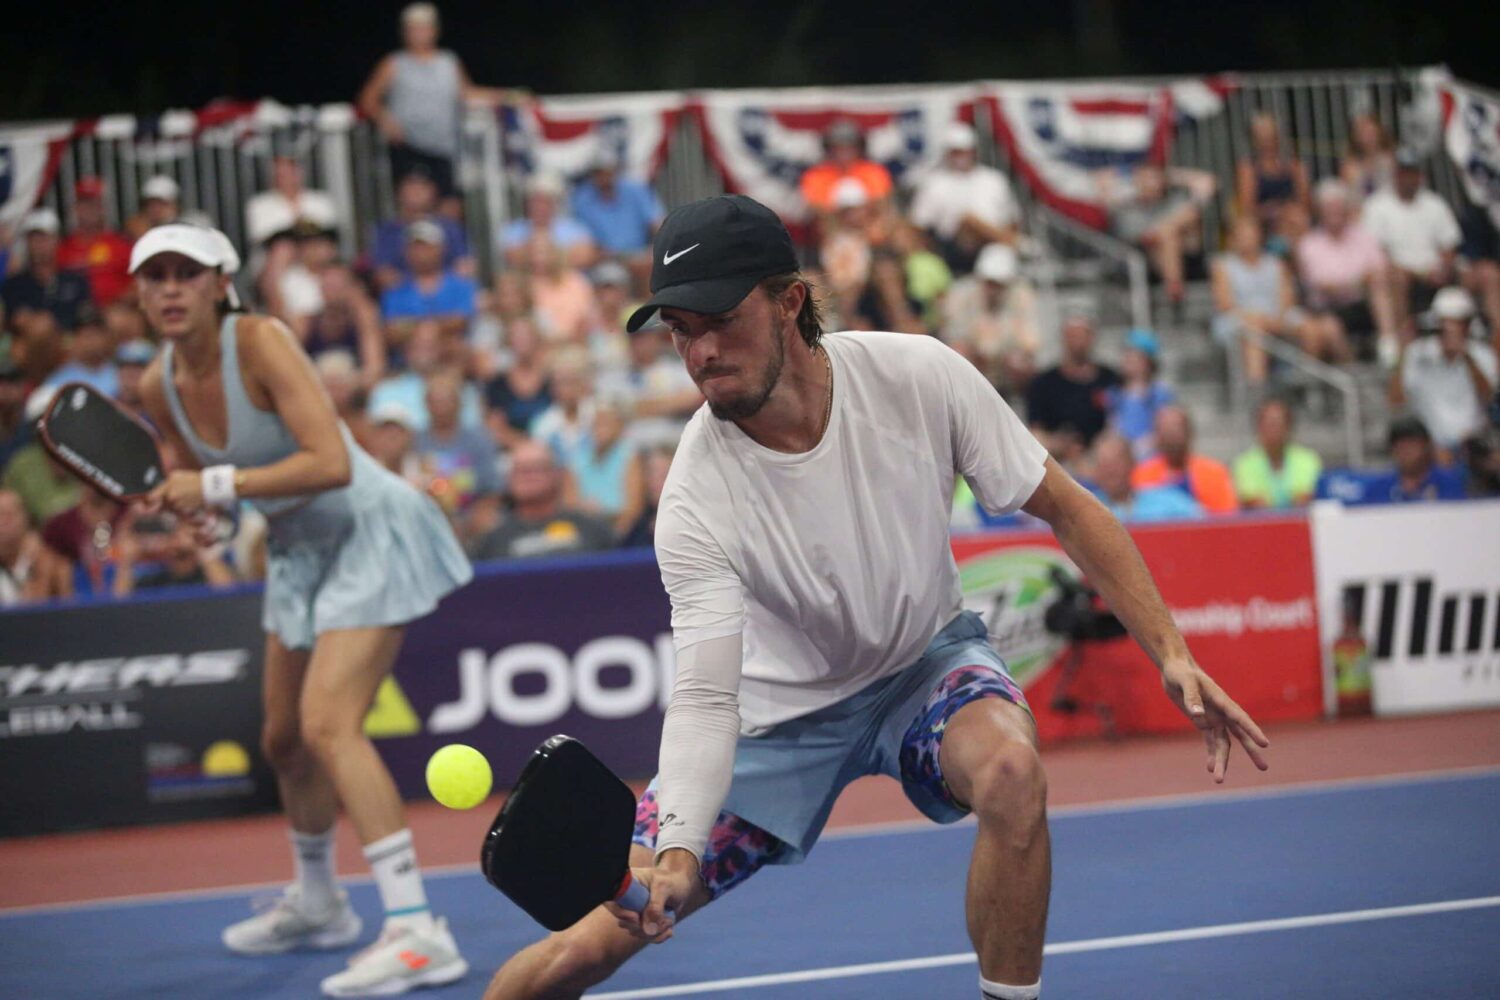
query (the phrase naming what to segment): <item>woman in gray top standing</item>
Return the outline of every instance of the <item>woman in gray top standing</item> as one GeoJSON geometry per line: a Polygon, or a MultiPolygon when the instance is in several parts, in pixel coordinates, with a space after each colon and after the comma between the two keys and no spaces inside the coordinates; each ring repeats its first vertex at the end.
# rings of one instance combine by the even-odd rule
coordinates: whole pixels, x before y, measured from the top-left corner
{"type": "Polygon", "coordinates": [[[263,750],[276,773],[294,852],[296,879],[271,907],[223,931],[226,947],[250,956],[349,945],[360,935],[361,923],[333,876],[333,827],[340,803],[350,817],[373,873],[387,916],[379,938],[321,986],[331,996],[383,995],[455,981],[468,970],[444,921],[431,916],[397,787],[362,727],[365,714],[396,659],[406,624],[431,612],[441,598],[471,580],[472,571],[438,506],[380,465],[353,441],[294,336],[277,319],[239,313],[230,280],[240,261],[221,231],[171,223],[151,230],[133,247],[130,265],[143,310],[165,346],[141,379],[142,401],[178,458],[177,466],[144,503],[188,517],[245,501],[267,518],[267,580],[262,622],[265,633],[263,750]]]}
{"type": "Polygon", "coordinates": [[[458,218],[460,208],[454,181],[454,161],[458,155],[463,104],[469,102],[497,105],[520,97],[517,91],[475,86],[458,56],[450,50],[438,48],[439,24],[437,8],[431,3],[410,3],[401,13],[403,48],[382,58],[362,89],[357,102],[359,110],[374,121],[390,146],[392,178],[396,185],[413,168],[422,167],[437,184],[445,213],[458,218]]]}

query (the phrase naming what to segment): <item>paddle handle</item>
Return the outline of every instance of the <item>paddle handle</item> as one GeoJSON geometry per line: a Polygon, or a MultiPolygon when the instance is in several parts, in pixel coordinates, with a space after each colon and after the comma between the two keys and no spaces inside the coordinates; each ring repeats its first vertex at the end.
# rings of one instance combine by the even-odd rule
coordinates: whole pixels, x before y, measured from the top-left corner
{"type": "Polygon", "coordinates": [[[642,912],[650,901],[650,892],[646,885],[635,879],[627,872],[624,885],[614,901],[625,909],[638,913],[642,912]]]}
{"type": "MultiPolygon", "coordinates": [[[[647,886],[634,878],[632,874],[627,870],[622,884],[613,901],[623,908],[636,913],[642,913],[650,901],[650,892],[647,886]]],[[[665,912],[667,918],[675,921],[675,909],[667,908],[665,912]]]]}

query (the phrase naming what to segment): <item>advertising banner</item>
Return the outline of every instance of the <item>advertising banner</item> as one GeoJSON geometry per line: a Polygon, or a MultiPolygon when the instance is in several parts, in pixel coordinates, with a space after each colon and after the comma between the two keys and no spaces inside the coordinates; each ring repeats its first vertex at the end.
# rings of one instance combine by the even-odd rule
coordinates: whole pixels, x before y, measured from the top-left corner
{"type": "MultiPolygon", "coordinates": [[[[274,786],[259,753],[261,637],[259,591],[0,614],[0,794],[5,805],[0,835],[236,813],[274,806],[274,786]]],[[[499,788],[511,784],[537,744],[558,732],[580,737],[624,777],[647,777],[655,771],[660,727],[674,672],[668,603],[650,550],[480,567],[475,581],[409,628],[393,676],[380,688],[365,724],[405,796],[423,799],[425,761],[449,742],[474,745],[491,760],[499,788]]],[[[1310,546],[1305,521],[1247,519],[1224,523],[1139,528],[1134,534],[1197,658],[1261,721],[1317,716],[1322,705],[1310,546]]],[[[955,539],[967,606],[981,614],[1036,711],[1044,739],[1176,729],[1188,725],[1163,696],[1156,670],[1129,639],[1069,645],[1046,626],[1047,610],[1078,574],[1047,533],[1006,532],[955,539]]]]}
{"type": "Polygon", "coordinates": [[[259,753],[261,670],[260,593],[248,593],[15,612],[0,616],[0,819],[0,836],[263,811],[275,805],[275,784],[259,753]]]}
{"type": "Polygon", "coordinates": [[[1364,662],[1375,713],[1392,714],[1500,705],[1500,501],[1466,501],[1346,509],[1335,503],[1317,505],[1312,516],[1328,710],[1333,711],[1341,688],[1350,687],[1338,668],[1364,662]],[[1348,654],[1350,647],[1363,651],[1363,657],[1348,654]]]}
{"type": "MultiPolygon", "coordinates": [[[[1233,521],[1134,527],[1133,535],[1197,661],[1259,722],[1317,717],[1323,707],[1310,540],[1302,519],[1237,519],[1233,521]]],[[[1190,725],[1163,694],[1158,670],[1130,638],[1071,644],[1045,627],[1046,610],[1061,596],[1061,581],[1078,581],[1079,573],[1049,533],[1000,533],[955,539],[966,605],[985,619],[996,645],[1031,703],[1044,742],[1075,736],[1173,731],[1190,725]]]]}
{"type": "Polygon", "coordinates": [[[624,776],[639,777],[654,774],[662,716],[670,690],[673,662],[668,606],[651,549],[540,564],[513,563],[481,568],[474,582],[446,599],[436,613],[410,626],[392,681],[381,690],[366,726],[407,797],[426,796],[423,772],[430,753],[449,743],[467,743],[487,754],[501,788],[512,783],[534,748],[551,735],[566,733],[583,740],[606,763],[624,776]]]}

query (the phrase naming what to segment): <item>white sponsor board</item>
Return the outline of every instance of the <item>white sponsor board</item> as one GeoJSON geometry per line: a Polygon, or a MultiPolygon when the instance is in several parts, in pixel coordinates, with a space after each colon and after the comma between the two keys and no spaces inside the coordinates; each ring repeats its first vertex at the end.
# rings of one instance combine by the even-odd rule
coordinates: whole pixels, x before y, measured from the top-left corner
{"type": "Polygon", "coordinates": [[[1332,503],[1318,505],[1313,512],[1313,540],[1327,703],[1332,713],[1335,695],[1331,650],[1349,612],[1368,646],[1371,661],[1373,706],[1380,715],[1500,705],[1500,500],[1348,508],[1332,503]]]}

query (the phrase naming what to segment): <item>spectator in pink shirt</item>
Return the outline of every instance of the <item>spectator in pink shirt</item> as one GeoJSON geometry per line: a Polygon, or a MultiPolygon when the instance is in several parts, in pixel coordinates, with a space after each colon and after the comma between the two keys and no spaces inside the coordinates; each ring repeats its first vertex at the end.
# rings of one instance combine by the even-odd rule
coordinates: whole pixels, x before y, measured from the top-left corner
{"type": "Polygon", "coordinates": [[[1330,178],[1318,184],[1316,202],[1318,227],[1301,238],[1296,247],[1297,266],[1317,339],[1332,343],[1346,337],[1367,355],[1374,335],[1378,335],[1380,354],[1394,356],[1396,348],[1394,318],[1387,283],[1387,260],[1376,238],[1354,221],[1352,198],[1346,184],[1330,178]]]}
{"type": "Polygon", "coordinates": [[[595,324],[597,309],[592,285],[578,269],[570,265],[567,255],[546,233],[538,232],[531,237],[527,244],[530,285],[536,310],[544,319],[547,327],[555,339],[584,344],[595,324]]]}

